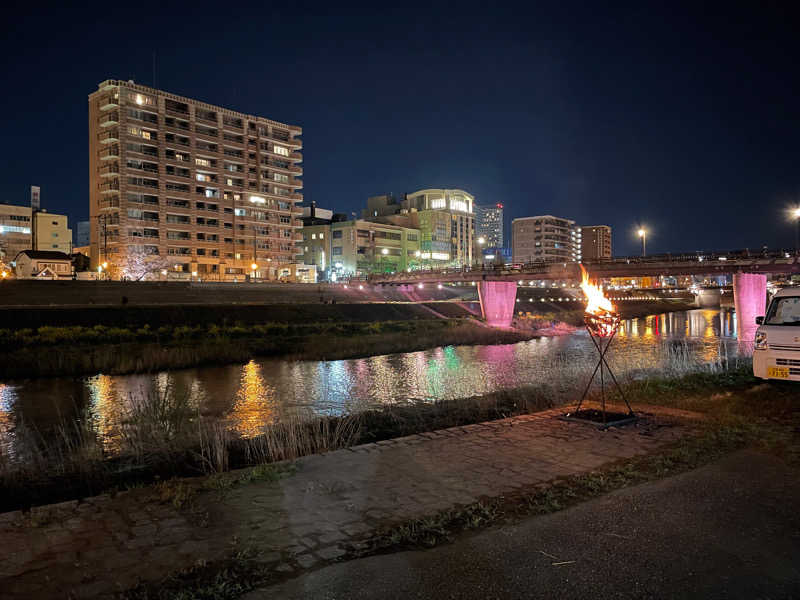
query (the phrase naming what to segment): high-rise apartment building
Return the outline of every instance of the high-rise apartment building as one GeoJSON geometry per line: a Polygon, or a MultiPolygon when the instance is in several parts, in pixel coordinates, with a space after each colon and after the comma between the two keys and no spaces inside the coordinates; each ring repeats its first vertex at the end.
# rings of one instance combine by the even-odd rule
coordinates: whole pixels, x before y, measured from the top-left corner
{"type": "Polygon", "coordinates": [[[492,205],[475,205],[476,236],[484,239],[484,247],[501,248],[504,246],[503,226],[503,204],[499,203],[492,205]]]}
{"type": "Polygon", "coordinates": [[[246,274],[261,279],[277,278],[281,266],[297,261],[301,208],[294,206],[301,201],[301,128],[261,117],[245,114],[127,81],[106,80],[89,97],[91,256],[93,266],[108,261],[111,276],[125,276],[131,262],[146,257],[170,270],[208,280],[242,280],[246,274]]]}
{"type": "Polygon", "coordinates": [[[611,227],[602,225],[596,226],[585,226],[581,227],[581,254],[583,260],[594,260],[612,258],[611,227]]]}
{"type": "Polygon", "coordinates": [[[512,224],[512,248],[513,262],[517,263],[536,262],[579,262],[581,258],[581,233],[580,228],[575,228],[575,221],[549,215],[513,219],[512,224]]]}

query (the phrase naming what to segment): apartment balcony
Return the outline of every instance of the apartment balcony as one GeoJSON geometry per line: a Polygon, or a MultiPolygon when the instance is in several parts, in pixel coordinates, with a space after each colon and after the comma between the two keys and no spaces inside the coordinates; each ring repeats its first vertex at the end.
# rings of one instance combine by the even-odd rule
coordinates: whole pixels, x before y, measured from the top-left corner
{"type": "Polygon", "coordinates": [[[104,166],[99,169],[99,174],[100,172],[101,177],[110,177],[118,174],[120,171],[119,165],[117,163],[113,163],[104,166]]]}
{"type": "Polygon", "coordinates": [[[289,160],[294,160],[300,162],[302,162],[303,158],[302,153],[298,152],[291,152],[289,156],[289,160]]]}
{"type": "Polygon", "coordinates": [[[300,242],[304,241],[304,237],[302,233],[298,233],[294,235],[292,239],[295,241],[300,242]]]}
{"type": "Polygon", "coordinates": [[[290,200],[301,201],[303,200],[303,195],[299,193],[293,193],[283,197],[289,198],[290,200]]]}
{"type": "Polygon", "coordinates": [[[302,180],[296,179],[294,179],[289,182],[288,182],[291,187],[295,189],[301,189],[303,188],[303,184],[302,180]]]}
{"type": "Polygon", "coordinates": [[[291,138],[287,140],[283,140],[283,143],[293,148],[298,148],[296,149],[302,148],[303,142],[301,139],[291,138]]]}
{"type": "Polygon", "coordinates": [[[101,127],[106,127],[119,124],[119,113],[115,111],[116,112],[109,113],[102,115],[98,121],[101,127]]]}
{"type": "Polygon", "coordinates": [[[101,100],[99,107],[101,111],[107,111],[112,109],[119,108],[119,99],[118,95],[110,94],[109,96],[101,100]]]}
{"type": "Polygon", "coordinates": [[[118,129],[114,128],[115,129],[108,130],[98,134],[98,141],[102,144],[106,144],[120,141],[119,140],[119,136],[118,129]]]}
{"type": "Polygon", "coordinates": [[[99,191],[104,194],[110,193],[114,193],[118,192],[120,188],[118,179],[117,181],[104,182],[99,185],[99,191]]]}

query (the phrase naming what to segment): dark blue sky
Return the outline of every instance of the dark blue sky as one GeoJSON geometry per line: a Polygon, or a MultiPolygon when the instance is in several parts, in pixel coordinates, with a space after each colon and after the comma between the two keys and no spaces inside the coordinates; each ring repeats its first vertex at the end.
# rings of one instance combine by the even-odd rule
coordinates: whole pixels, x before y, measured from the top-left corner
{"type": "Polygon", "coordinates": [[[341,212],[359,211],[368,195],[433,187],[459,187],[474,193],[480,203],[504,202],[509,217],[548,213],[614,227],[614,254],[636,253],[635,225],[642,221],[651,231],[647,244],[651,252],[790,245],[794,234],[784,211],[800,201],[800,18],[792,3],[719,4],[637,3],[600,7],[600,3],[557,3],[499,8],[492,4],[359,5],[286,3],[229,3],[227,15],[217,13],[218,3],[103,3],[95,7],[46,6],[30,2],[5,10],[1,42],[3,137],[0,153],[2,202],[26,203],[30,184],[42,185],[43,206],[77,220],[88,216],[87,95],[106,77],[152,84],[152,52],[156,51],[158,88],[304,127],[304,197],[341,212]]]}

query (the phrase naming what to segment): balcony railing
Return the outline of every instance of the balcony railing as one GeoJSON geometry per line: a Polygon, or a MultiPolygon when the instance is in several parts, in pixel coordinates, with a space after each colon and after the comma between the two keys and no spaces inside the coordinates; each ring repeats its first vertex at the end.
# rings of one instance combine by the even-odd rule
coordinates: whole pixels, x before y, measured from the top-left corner
{"type": "Polygon", "coordinates": [[[120,172],[119,165],[115,163],[101,167],[99,171],[102,177],[107,177],[115,175],[120,172]]]}
{"type": "Polygon", "coordinates": [[[118,129],[115,128],[98,134],[98,140],[101,144],[105,144],[119,141],[119,136],[118,129]]]}
{"type": "Polygon", "coordinates": [[[101,151],[99,155],[101,160],[117,159],[119,156],[119,147],[110,147],[112,148],[107,148],[101,151]]]}
{"type": "Polygon", "coordinates": [[[100,117],[99,122],[101,126],[105,127],[119,123],[119,115],[117,111],[106,114],[100,117]]]}
{"type": "Polygon", "coordinates": [[[119,181],[110,181],[112,182],[107,182],[99,184],[99,189],[101,193],[108,193],[115,192],[119,191],[120,187],[119,185],[119,181]]]}

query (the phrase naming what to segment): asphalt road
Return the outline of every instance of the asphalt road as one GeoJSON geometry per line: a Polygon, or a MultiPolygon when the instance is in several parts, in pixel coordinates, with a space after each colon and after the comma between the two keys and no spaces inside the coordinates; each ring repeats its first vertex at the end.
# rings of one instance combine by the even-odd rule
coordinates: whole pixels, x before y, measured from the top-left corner
{"type": "Polygon", "coordinates": [[[248,595],[247,600],[312,598],[324,600],[387,599],[654,598],[777,598],[800,597],[800,473],[771,457],[746,450],[694,472],[623,490],[560,512],[458,538],[456,542],[430,550],[397,553],[336,564],[248,595]]]}

